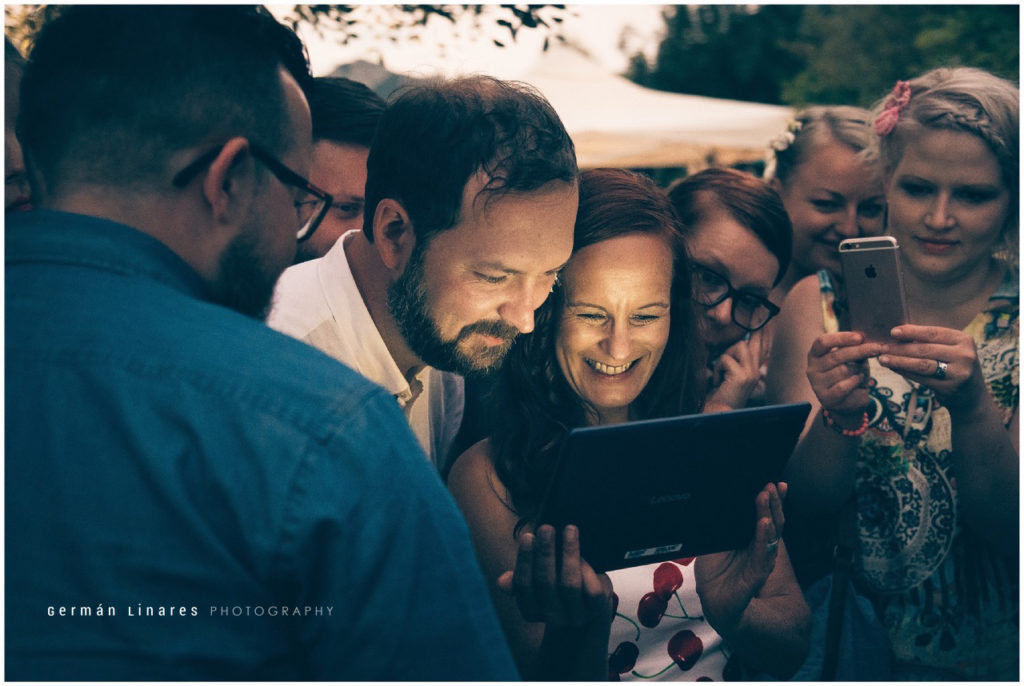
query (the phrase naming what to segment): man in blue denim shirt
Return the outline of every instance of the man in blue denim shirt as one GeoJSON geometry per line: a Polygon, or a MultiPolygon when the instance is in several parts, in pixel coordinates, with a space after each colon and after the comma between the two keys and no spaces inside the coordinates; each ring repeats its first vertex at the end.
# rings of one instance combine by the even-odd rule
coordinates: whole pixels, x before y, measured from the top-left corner
{"type": "Polygon", "coordinates": [[[516,673],[474,559],[464,524],[389,395],[328,357],[260,323],[276,277],[294,256],[296,238],[310,235],[330,198],[299,176],[310,168],[310,116],[300,86],[309,76],[300,42],[262,10],[244,7],[78,7],[43,28],[24,78],[20,130],[42,209],[7,221],[6,243],[6,677],[13,680],[258,679],[514,680],[516,673]]]}

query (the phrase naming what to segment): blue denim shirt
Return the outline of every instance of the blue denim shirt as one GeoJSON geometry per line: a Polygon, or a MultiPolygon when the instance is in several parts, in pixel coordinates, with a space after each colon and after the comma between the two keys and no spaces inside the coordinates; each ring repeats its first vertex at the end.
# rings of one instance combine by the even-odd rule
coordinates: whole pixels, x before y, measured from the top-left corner
{"type": "Polygon", "coordinates": [[[6,232],[6,676],[10,679],[165,679],[510,680],[517,675],[475,560],[465,524],[417,444],[396,404],[384,391],[318,351],[209,301],[201,279],[163,244],[126,226],[78,215],[39,211],[9,220],[6,232]]]}

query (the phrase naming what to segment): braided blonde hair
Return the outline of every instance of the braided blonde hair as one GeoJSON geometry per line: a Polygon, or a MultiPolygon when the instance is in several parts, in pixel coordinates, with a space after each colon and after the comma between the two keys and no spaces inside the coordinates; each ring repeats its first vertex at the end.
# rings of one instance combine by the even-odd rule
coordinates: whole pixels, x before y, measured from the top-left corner
{"type": "MultiPolygon", "coordinates": [[[[868,151],[868,156],[878,156],[886,179],[892,174],[902,157],[908,141],[926,128],[968,132],[982,139],[997,158],[1005,184],[1011,195],[1011,202],[1001,241],[995,256],[1016,270],[1018,263],[1019,197],[1019,89],[1011,82],[976,67],[936,68],[909,82],[911,95],[907,105],[899,109],[899,117],[889,134],[878,136],[877,146],[868,151]]],[[[886,98],[874,105],[873,114],[876,119],[886,108],[886,98]]]]}

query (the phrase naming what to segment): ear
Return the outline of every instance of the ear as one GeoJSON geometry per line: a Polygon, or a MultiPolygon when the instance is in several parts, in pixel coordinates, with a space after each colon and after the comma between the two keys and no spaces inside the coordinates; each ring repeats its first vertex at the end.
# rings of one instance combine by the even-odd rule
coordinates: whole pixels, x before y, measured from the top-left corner
{"type": "Polygon", "coordinates": [[[416,241],[414,228],[407,212],[400,202],[391,198],[385,198],[378,203],[373,217],[373,243],[384,265],[390,270],[399,274],[403,272],[413,252],[416,241]]]}
{"type": "Polygon", "coordinates": [[[203,194],[210,206],[215,224],[220,225],[235,226],[246,218],[254,195],[255,180],[253,162],[249,150],[249,141],[239,136],[228,141],[211,163],[202,185],[203,194]]]}
{"type": "Polygon", "coordinates": [[[773,178],[769,180],[768,185],[780,195],[782,194],[783,190],[782,185],[777,176],[773,176],[773,178]]]}

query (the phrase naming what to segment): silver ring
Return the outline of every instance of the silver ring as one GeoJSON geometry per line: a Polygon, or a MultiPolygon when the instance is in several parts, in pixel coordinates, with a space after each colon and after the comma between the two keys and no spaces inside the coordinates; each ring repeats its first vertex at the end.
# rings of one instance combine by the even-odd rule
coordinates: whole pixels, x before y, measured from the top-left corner
{"type": "Polygon", "coordinates": [[[766,549],[770,552],[774,552],[778,548],[779,544],[779,540],[778,538],[766,544],[766,549]]]}
{"type": "Polygon", "coordinates": [[[932,376],[938,380],[942,380],[946,378],[947,374],[948,364],[943,361],[936,360],[936,369],[932,376]]]}

